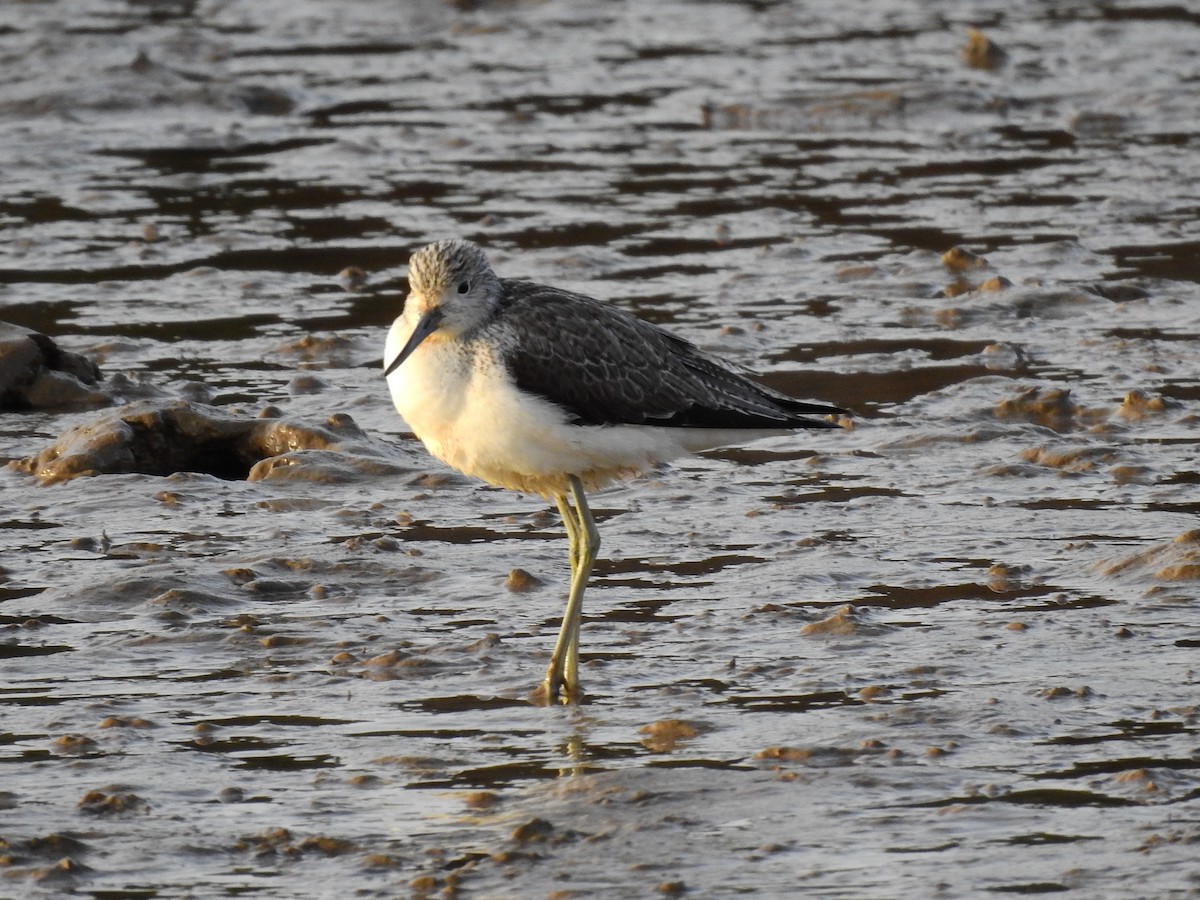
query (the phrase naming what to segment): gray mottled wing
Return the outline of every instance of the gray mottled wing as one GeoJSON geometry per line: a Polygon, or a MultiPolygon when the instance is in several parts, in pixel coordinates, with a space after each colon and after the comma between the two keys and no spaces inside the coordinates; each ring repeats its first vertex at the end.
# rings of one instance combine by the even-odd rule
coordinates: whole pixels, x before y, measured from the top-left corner
{"type": "Polygon", "coordinates": [[[620,309],[585,296],[525,282],[505,280],[496,314],[485,328],[507,331],[507,363],[519,389],[544,397],[565,409],[577,425],[654,425],[668,427],[751,428],[837,427],[823,420],[805,419],[802,415],[842,412],[836,407],[800,402],[770,390],[731,370],[687,342],[620,309]]]}

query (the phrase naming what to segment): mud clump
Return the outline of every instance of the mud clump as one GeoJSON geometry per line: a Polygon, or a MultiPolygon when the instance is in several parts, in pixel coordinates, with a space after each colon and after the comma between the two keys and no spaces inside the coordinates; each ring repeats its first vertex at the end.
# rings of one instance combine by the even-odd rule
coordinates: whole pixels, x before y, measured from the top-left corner
{"type": "Polygon", "coordinates": [[[541,818],[534,818],[516,827],[513,831],[511,836],[512,840],[518,843],[540,843],[553,839],[556,834],[556,827],[550,822],[541,818]]]}
{"type": "Polygon", "coordinates": [[[287,858],[297,858],[306,854],[315,853],[328,857],[338,856],[355,851],[357,848],[354,842],[344,839],[322,835],[312,835],[297,841],[290,830],[282,827],[268,829],[260,834],[240,838],[234,845],[235,850],[252,853],[261,858],[280,856],[287,858]]]}
{"type": "Polygon", "coordinates": [[[1108,577],[1150,573],[1155,581],[1171,583],[1184,582],[1200,582],[1200,529],[1193,529],[1179,535],[1171,541],[1154,545],[1148,549],[1114,561],[1107,561],[1101,565],[1101,572],[1108,577]]]}
{"type": "Polygon", "coordinates": [[[86,814],[102,816],[111,816],[135,813],[145,813],[149,811],[149,805],[140,797],[132,793],[114,791],[110,793],[99,790],[87,792],[78,804],[79,810],[86,814]]]}
{"type": "Polygon", "coordinates": [[[1098,418],[1100,414],[1084,408],[1074,401],[1069,389],[1057,388],[1032,387],[1021,390],[1014,396],[1003,399],[996,405],[995,414],[998,419],[1030,422],[1060,432],[1080,427],[1088,420],[1098,418]]]}
{"type": "Polygon", "coordinates": [[[1022,450],[1019,455],[1023,460],[1039,467],[1055,469],[1065,473],[1077,474],[1093,471],[1100,465],[1112,461],[1116,454],[1104,448],[1090,447],[1077,447],[1062,449],[1052,449],[1039,447],[1022,450]]]}
{"type": "Polygon", "coordinates": [[[407,470],[381,459],[359,456],[331,450],[307,449],[263,458],[253,465],[245,477],[249,481],[282,480],[316,482],[327,484],[347,483],[365,478],[401,473],[407,470]]]}
{"type": "Polygon", "coordinates": [[[979,29],[971,27],[967,29],[967,42],[959,49],[959,57],[967,67],[988,71],[996,70],[1005,66],[1008,60],[1008,52],[990,39],[979,29]]]}
{"type": "Polygon", "coordinates": [[[111,402],[110,398],[99,386],[102,376],[98,367],[84,356],[62,350],[51,338],[38,332],[5,322],[0,322],[0,410],[34,409],[73,406],[99,405],[111,402]]]}
{"type": "Polygon", "coordinates": [[[827,618],[804,625],[800,630],[801,635],[848,635],[855,634],[860,628],[859,615],[852,605],[844,605],[836,610],[827,618]]]}
{"type": "Polygon", "coordinates": [[[940,260],[950,272],[957,273],[973,270],[986,269],[988,265],[987,259],[961,246],[955,246],[941,254],[940,260]]]}
{"type": "Polygon", "coordinates": [[[508,591],[515,593],[522,593],[534,590],[544,585],[543,581],[522,568],[514,568],[509,573],[506,579],[506,587],[508,591]]]}
{"type": "Polygon", "coordinates": [[[1139,421],[1145,418],[1161,414],[1168,408],[1168,403],[1161,394],[1151,395],[1137,389],[1127,392],[1117,412],[1120,417],[1129,421],[1139,421]]]}
{"type": "Polygon", "coordinates": [[[755,759],[784,761],[791,762],[806,762],[812,758],[813,752],[809,749],[787,746],[771,746],[755,754],[755,759]]]}
{"type": "MultiPolygon", "coordinates": [[[[266,418],[235,414],[208,405],[182,401],[142,401],[108,411],[95,421],[66,431],[54,444],[33,456],[8,463],[11,468],[37,477],[45,485],[88,475],[131,473],[164,476],[179,472],[199,472],[230,480],[266,478],[297,464],[300,451],[344,450],[348,444],[362,444],[354,449],[375,457],[360,429],[347,415],[333,416],[325,426],[308,425],[274,417],[266,418]],[[287,465],[256,467],[258,462],[285,456],[287,465]]],[[[395,468],[374,457],[364,464],[368,469],[395,468]]],[[[328,465],[328,457],[321,457],[322,465],[328,465]]]]}

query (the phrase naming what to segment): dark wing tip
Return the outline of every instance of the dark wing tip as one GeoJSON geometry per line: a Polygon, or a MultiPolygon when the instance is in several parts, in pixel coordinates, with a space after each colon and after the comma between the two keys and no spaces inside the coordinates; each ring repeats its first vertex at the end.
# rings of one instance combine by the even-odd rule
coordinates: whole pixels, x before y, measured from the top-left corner
{"type": "Polygon", "coordinates": [[[854,415],[848,410],[834,405],[813,403],[798,401],[790,401],[787,405],[787,409],[794,419],[793,427],[824,428],[839,428],[843,426],[837,421],[830,421],[826,419],[817,419],[803,418],[808,415],[823,415],[840,417],[854,415]]]}

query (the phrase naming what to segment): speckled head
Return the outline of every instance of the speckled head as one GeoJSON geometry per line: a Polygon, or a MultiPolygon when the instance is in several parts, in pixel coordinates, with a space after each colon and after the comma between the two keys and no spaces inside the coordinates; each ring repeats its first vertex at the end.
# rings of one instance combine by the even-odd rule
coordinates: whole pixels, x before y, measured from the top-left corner
{"type": "Polygon", "coordinates": [[[430,244],[416,251],[409,260],[410,300],[417,303],[417,308],[424,311],[434,306],[441,306],[456,297],[484,299],[494,296],[498,281],[482,249],[475,242],[459,239],[451,239],[430,244]]]}
{"type": "Polygon", "coordinates": [[[409,279],[410,291],[403,318],[412,322],[411,336],[401,351],[385,370],[385,374],[391,374],[424,341],[440,342],[457,338],[490,317],[500,293],[500,283],[481,248],[472,242],[460,239],[438,241],[417,250],[409,260],[409,279]]]}

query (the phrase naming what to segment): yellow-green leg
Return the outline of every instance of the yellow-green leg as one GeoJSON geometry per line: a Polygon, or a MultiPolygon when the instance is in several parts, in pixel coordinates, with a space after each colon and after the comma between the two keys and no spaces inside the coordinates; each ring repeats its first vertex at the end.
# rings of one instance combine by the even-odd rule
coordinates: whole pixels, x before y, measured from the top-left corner
{"type": "Polygon", "coordinates": [[[562,517],[570,546],[571,581],[569,597],[558,637],[544,681],[537,693],[547,702],[559,700],[565,703],[577,702],[581,696],[578,677],[579,636],[584,592],[600,545],[600,538],[580,480],[575,476],[569,476],[570,491],[574,509],[564,494],[555,498],[562,517]]]}

